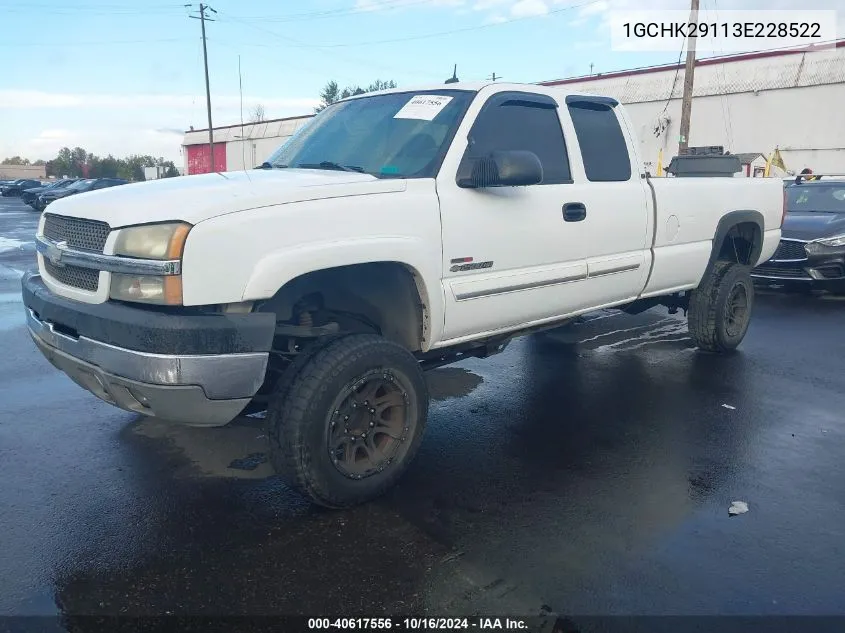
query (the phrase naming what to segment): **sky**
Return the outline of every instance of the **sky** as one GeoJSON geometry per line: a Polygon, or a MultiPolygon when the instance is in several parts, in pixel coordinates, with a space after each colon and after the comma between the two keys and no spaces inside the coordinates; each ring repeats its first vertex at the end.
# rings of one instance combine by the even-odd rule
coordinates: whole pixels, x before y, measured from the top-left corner
{"type": "MultiPolygon", "coordinates": [[[[612,52],[608,19],[613,11],[636,9],[689,9],[687,0],[210,0],[212,22],[206,24],[213,122],[215,126],[239,123],[257,103],[263,105],[266,119],[311,113],[326,82],[367,85],[376,79],[393,80],[401,87],[442,82],[451,75],[455,63],[460,80],[479,81],[495,76],[509,82],[534,82],[677,61],[680,52],[612,52]]],[[[0,53],[5,61],[0,80],[0,158],[19,154],[32,160],[53,158],[62,146],[80,146],[98,155],[152,154],[182,164],[181,143],[185,129],[207,127],[200,21],[189,17],[197,14],[198,4],[161,0],[81,0],[74,2],[51,0],[0,0],[0,53]]],[[[702,9],[807,8],[800,0],[701,0],[702,9]]],[[[843,0],[814,0],[812,8],[836,8],[843,0]]]]}

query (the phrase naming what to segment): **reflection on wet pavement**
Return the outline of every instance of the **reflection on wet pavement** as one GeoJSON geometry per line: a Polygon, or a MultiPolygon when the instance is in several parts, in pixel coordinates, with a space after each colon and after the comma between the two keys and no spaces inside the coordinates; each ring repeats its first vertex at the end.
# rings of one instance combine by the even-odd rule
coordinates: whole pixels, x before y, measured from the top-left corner
{"type": "Polygon", "coordinates": [[[245,418],[221,430],[175,427],[114,409],[78,388],[37,354],[25,331],[12,276],[0,288],[0,319],[0,465],[5,478],[0,490],[0,614],[319,614],[328,611],[350,615],[508,613],[536,614],[543,606],[565,615],[632,613],[844,614],[845,472],[845,388],[842,302],[761,294],[749,335],[738,354],[721,358],[692,351],[682,317],[655,310],[631,317],[604,311],[557,331],[516,341],[500,355],[430,372],[428,379],[434,399],[427,434],[417,458],[400,485],[373,504],[343,513],[314,508],[279,483],[259,456],[267,452],[261,419],[245,418]],[[729,518],[728,505],[739,499],[749,502],[749,513],[729,518]]]}

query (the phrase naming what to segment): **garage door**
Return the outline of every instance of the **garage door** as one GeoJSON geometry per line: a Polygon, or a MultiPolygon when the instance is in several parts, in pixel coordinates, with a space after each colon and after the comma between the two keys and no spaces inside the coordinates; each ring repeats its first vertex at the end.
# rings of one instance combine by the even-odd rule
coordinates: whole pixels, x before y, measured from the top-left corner
{"type": "MultiPolygon", "coordinates": [[[[205,173],[209,173],[211,169],[210,153],[208,144],[192,145],[187,147],[188,166],[188,175],[205,173]]],[[[226,171],[226,143],[214,143],[214,170],[217,172],[226,171]]]]}

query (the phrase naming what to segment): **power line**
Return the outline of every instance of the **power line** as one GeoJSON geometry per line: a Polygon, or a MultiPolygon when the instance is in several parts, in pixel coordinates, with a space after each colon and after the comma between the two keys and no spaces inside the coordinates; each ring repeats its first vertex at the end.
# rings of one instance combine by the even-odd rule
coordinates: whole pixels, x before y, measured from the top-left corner
{"type": "MultiPolygon", "coordinates": [[[[728,145],[734,153],[735,151],[732,127],[732,115],[729,101],[727,95],[727,79],[724,64],[719,64],[716,69],[716,75],[718,79],[720,71],[721,75],[722,92],[721,99],[723,114],[723,118],[728,145]]],[[[713,0],[714,11],[717,22],[719,19],[717,0],[713,0]]],[[[725,53],[720,44],[720,51],[723,55],[725,53]]],[[[705,7],[707,6],[705,0],[705,7]]]]}
{"type": "MultiPolygon", "coordinates": [[[[334,52],[330,52],[322,49],[327,47],[306,44],[300,40],[287,36],[282,35],[267,28],[246,22],[230,14],[221,11],[220,14],[224,18],[240,23],[249,28],[266,33],[284,42],[289,46],[297,48],[306,48],[331,57],[334,61],[338,61],[338,54],[334,52]]],[[[396,67],[391,67],[369,60],[354,57],[344,54],[343,59],[356,62],[370,67],[381,68],[388,71],[393,71],[400,70],[404,72],[410,71],[423,76],[433,76],[429,71],[421,71],[404,67],[400,69],[396,67]]]]}
{"type": "Polygon", "coordinates": [[[120,9],[109,9],[94,7],[86,8],[43,5],[40,7],[28,4],[15,6],[2,7],[2,13],[7,14],[31,14],[37,11],[39,19],[45,16],[55,15],[90,16],[122,16],[151,15],[155,14],[159,15],[176,14],[180,11],[178,4],[166,7],[138,9],[127,7],[120,9]]]}
{"type": "Polygon", "coordinates": [[[282,15],[248,16],[237,16],[240,20],[253,20],[265,22],[286,22],[341,17],[359,14],[364,14],[425,5],[430,5],[432,0],[383,0],[385,1],[370,4],[364,8],[352,7],[330,10],[308,12],[282,15]]]}
{"type": "Polygon", "coordinates": [[[288,15],[264,15],[236,16],[242,20],[254,20],[264,22],[298,22],[304,20],[319,20],[329,18],[347,17],[353,15],[366,15],[372,13],[376,13],[426,5],[431,5],[431,0],[417,0],[403,1],[391,0],[387,2],[381,2],[377,4],[368,5],[365,9],[354,7],[324,11],[311,11],[307,13],[292,13],[288,15]]]}
{"type": "Polygon", "coordinates": [[[36,46],[40,48],[49,47],[55,47],[92,46],[134,44],[165,43],[184,43],[184,38],[165,38],[161,39],[120,40],[81,41],[68,42],[44,41],[16,42],[0,41],[0,47],[17,47],[36,46]]]}
{"type": "Polygon", "coordinates": [[[666,112],[673,97],[681,65],[681,59],[685,50],[686,40],[686,36],[685,34],[681,47],[676,65],[676,70],[670,90],[665,104],[661,114],[666,112]]]}
{"type": "MultiPolygon", "coordinates": [[[[72,8],[75,12],[78,8],[82,10],[89,9],[127,9],[127,5],[115,4],[74,4],[72,8]]],[[[182,5],[175,3],[163,3],[161,4],[144,4],[144,10],[166,8],[181,8],[182,5]]],[[[28,9],[47,9],[54,10],[56,4],[33,3],[29,2],[24,7],[28,9]]],[[[18,8],[22,8],[18,2],[0,4],[0,7],[18,8]]]]}
{"type": "MultiPolygon", "coordinates": [[[[518,17],[498,22],[426,34],[422,35],[371,41],[336,44],[310,44],[298,43],[302,48],[325,49],[355,47],[404,42],[433,38],[460,33],[475,31],[502,26],[508,24],[547,16],[601,3],[606,0],[589,0],[589,1],[552,10],[543,15],[531,15],[518,17]]],[[[228,15],[230,19],[239,19],[234,16],[228,15]]]]}

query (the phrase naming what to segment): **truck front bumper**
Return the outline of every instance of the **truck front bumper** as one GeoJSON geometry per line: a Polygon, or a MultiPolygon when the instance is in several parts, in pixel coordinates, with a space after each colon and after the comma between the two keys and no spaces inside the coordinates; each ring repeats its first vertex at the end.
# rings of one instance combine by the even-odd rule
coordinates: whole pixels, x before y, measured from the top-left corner
{"type": "Polygon", "coordinates": [[[267,313],[230,315],[224,314],[171,314],[118,304],[85,304],[56,296],[49,292],[37,274],[24,275],[22,286],[28,329],[38,348],[50,362],[81,386],[103,400],[128,411],[194,426],[221,426],[229,422],[241,412],[264,382],[275,325],[275,315],[267,313]]]}

